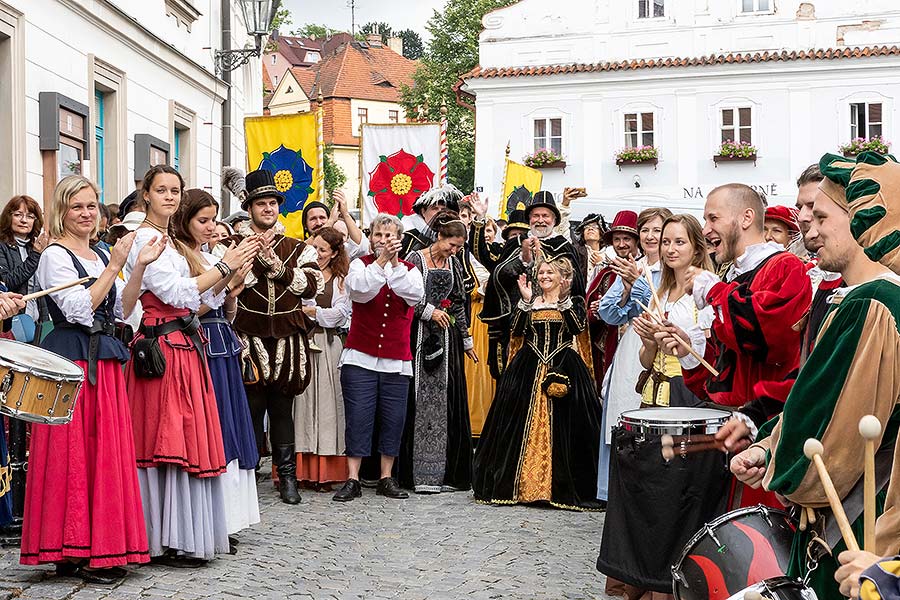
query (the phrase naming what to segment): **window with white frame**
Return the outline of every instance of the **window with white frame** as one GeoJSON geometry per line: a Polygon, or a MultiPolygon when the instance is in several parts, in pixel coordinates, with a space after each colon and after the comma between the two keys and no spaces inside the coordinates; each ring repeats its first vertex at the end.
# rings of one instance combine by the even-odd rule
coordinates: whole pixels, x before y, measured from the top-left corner
{"type": "Polygon", "coordinates": [[[721,108],[720,116],[721,142],[732,142],[752,144],[752,109],[749,107],[738,107],[734,108],[721,108]]]}
{"type": "Polygon", "coordinates": [[[742,6],[742,13],[771,12],[774,0],[741,0],[742,6]]]}
{"type": "Polygon", "coordinates": [[[638,19],[661,18],[665,16],[665,0],[638,0],[638,19]]]}
{"type": "Polygon", "coordinates": [[[655,114],[652,112],[630,112],[624,114],[624,125],[625,147],[632,148],[637,148],[643,146],[654,146],[655,128],[655,114]]]}
{"type": "Polygon", "coordinates": [[[534,150],[535,152],[545,149],[551,150],[558,155],[562,155],[562,118],[539,118],[534,120],[534,150]]]}
{"type": "Polygon", "coordinates": [[[851,139],[862,138],[882,137],[883,129],[883,106],[881,102],[875,103],[858,102],[850,104],[850,127],[851,139]]]}
{"type": "Polygon", "coordinates": [[[398,123],[399,121],[399,111],[397,110],[389,110],[388,113],[389,122],[392,123],[398,123]]]}

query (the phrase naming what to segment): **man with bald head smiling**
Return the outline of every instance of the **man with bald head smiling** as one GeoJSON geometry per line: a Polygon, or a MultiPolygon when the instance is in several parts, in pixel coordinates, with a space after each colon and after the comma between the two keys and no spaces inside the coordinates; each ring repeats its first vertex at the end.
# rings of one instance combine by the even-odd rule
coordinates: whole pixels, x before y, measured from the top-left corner
{"type": "Polygon", "coordinates": [[[717,369],[720,375],[705,377],[706,371],[701,367],[685,371],[685,378],[695,393],[725,407],[738,409],[759,398],[769,398],[769,402],[754,402],[744,410],[744,415],[757,427],[779,412],[799,365],[800,349],[800,331],[794,327],[803,318],[810,306],[811,290],[802,261],[779,244],[764,241],[765,206],[759,194],[747,185],[729,184],[714,189],[708,196],[704,213],[706,222],[703,233],[714,249],[717,264],[733,262],[723,281],[711,272],[693,269],[686,284],[686,293],[692,293],[698,308],[714,307],[715,317],[712,329],[718,346],[717,369]]]}

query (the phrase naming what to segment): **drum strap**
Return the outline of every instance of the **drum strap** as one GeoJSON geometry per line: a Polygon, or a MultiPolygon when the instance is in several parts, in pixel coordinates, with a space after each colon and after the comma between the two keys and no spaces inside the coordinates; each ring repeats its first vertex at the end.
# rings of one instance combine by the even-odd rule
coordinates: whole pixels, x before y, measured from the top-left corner
{"type": "MultiPolygon", "coordinates": [[[[889,482],[893,463],[893,446],[887,445],[875,453],[875,482],[876,494],[884,489],[889,482]]],[[[864,511],[864,477],[861,477],[842,502],[843,507],[848,519],[852,524],[864,511]]],[[[825,516],[825,525],[822,537],[832,550],[843,539],[837,522],[829,508],[821,510],[825,516]]],[[[817,545],[819,550],[817,558],[824,554],[824,549],[817,545]]],[[[815,548],[812,553],[816,554],[815,548]]]]}

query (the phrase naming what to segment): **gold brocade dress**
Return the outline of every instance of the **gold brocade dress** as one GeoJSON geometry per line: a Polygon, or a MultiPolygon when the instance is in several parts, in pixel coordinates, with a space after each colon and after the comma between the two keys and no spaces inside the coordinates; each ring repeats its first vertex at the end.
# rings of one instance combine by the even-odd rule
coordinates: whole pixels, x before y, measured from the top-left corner
{"type": "Polygon", "coordinates": [[[478,317],[483,305],[483,299],[477,289],[472,292],[471,309],[472,318],[470,328],[470,332],[473,338],[474,349],[479,359],[478,364],[467,359],[465,366],[469,406],[470,419],[473,437],[479,438],[496,389],[496,383],[490,373],[487,359],[489,351],[487,325],[478,317]]]}
{"type": "Polygon", "coordinates": [[[588,364],[573,344],[573,337],[586,328],[584,298],[574,297],[561,304],[536,308],[521,302],[514,312],[509,365],[500,380],[476,450],[474,488],[476,499],[484,502],[502,504],[545,502],[560,508],[591,509],[600,507],[596,499],[597,462],[600,436],[600,405],[588,364]]]}

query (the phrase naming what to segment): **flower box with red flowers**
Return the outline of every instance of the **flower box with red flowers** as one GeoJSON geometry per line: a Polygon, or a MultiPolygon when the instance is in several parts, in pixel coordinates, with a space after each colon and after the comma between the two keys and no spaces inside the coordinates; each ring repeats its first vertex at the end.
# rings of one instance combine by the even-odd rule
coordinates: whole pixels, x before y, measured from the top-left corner
{"type": "Polygon", "coordinates": [[[550,149],[542,149],[523,157],[523,162],[526,166],[537,169],[565,169],[567,165],[564,157],[550,149]]]}
{"type": "Polygon", "coordinates": [[[620,171],[622,166],[633,165],[652,165],[655,167],[658,163],[659,152],[657,147],[646,145],[648,146],[631,147],[624,148],[618,151],[615,156],[615,161],[620,171]]]}
{"type": "Polygon", "coordinates": [[[757,159],[757,148],[748,142],[734,142],[730,140],[726,140],[719,148],[717,154],[713,156],[713,160],[716,164],[724,162],[751,162],[755,163],[757,159]]]}
{"type": "Polygon", "coordinates": [[[854,139],[847,143],[840,146],[839,151],[846,157],[855,157],[862,152],[867,151],[873,151],[882,154],[886,154],[890,152],[891,143],[878,136],[874,136],[868,139],[860,137],[854,139]]]}

